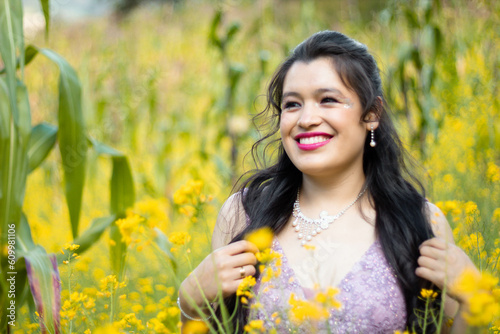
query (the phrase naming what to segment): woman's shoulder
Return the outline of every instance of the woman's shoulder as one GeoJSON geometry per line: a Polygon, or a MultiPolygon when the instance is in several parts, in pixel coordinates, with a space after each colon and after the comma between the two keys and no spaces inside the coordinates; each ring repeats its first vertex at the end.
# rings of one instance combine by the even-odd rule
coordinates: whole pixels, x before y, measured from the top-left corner
{"type": "Polygon", "coordinates": [[[247,217],[242,200],[245,191],[238,191],[230,196],[223,204],[219,212],[213,233],[212,240],[212,247],[214,250],[220,247],[227,245],[233,238],[235,236],[245,228],[247,223],[247,217]]]}
{"type": "Polygon", "coordinates": [[[429,201],[426,201],[426,210],[428,221],[429,221],[434,234],[437,237],[445,239],[449,242],[454,243],[453,238],[453,233],[451,228],[444,214],[438,206],[429,201]]]}

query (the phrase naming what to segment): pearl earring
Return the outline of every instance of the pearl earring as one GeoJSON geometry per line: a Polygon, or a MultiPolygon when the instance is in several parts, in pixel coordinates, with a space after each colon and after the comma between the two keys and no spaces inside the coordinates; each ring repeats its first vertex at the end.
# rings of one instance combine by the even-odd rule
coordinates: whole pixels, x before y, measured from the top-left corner
{"type": "Polygon", "coordinates": [[[376,145],[376,143],[374,139],[374,128],[372,124],[371,126],[371,138],[370,145],[371,147],[375,147],[376,145]]]}

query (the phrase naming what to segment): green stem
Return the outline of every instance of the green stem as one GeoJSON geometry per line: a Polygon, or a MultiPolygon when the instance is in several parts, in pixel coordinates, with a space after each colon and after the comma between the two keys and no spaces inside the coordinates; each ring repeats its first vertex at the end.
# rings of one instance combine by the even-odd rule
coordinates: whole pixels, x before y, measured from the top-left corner
{"type": "MultiPolygon", "coordinates": [[[[68,260],[67,258],[68,264],[68,268],[69,266],[68,273],[68,292],[69,292],[68,296],[69,297],[71,302],[71,277],[72,273],[71,260],[71,250],[68,254],[68,260]]],[[[72,332],[72,329],[73,323],[72,319],[70,319],[69,326],[69,334],[73,333],[72,332]]]]}

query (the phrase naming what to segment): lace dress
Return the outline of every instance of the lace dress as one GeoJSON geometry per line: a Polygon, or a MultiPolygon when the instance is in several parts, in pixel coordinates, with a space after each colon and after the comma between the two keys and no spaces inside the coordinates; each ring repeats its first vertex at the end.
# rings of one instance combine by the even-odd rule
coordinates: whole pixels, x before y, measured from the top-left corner
{"type": "MultiPolygon", "coordinates": [[[[258,296],[252,303],[261,303],[250,309],[250,320],[264,320],[264,327],[268,330],[275,328],[280,333],[392,333],[397,330],[404,330],[406,319],[405,301],[401,290],[398,285],[395,273],[386,260],[380,242],[376,240],[341,281],[338,287],[339,291],[335,298],[343,305],[338,309],[331,309],[329,321],[302,323],[298,329],[287,316],[280,317],[280,321],[276,322],[277,314],[284,315],[290,307],[288,303],[292,293],[298,298],[304,300],[313,298],[313,291],[300,286],[277,238],[274,238],[272,250],[281,255],[281,273],[278,277],[274,277],[264,283],[261,275],[255,287],[258,296]]],[[[278,270],[275,262],[269,264],[273,270],[278,270]]]]}

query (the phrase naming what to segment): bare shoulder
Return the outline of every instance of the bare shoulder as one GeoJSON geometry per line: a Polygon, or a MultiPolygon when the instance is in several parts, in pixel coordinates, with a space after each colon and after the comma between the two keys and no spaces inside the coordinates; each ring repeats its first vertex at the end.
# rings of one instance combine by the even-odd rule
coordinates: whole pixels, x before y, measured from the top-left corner
{"type": "Polygon", "coordinates": [[[445,216],[441,210],[434,204],[428,201],[426,203],[426,208],[428,219],[430,223],[435,236],[444,239],[448,242],[454,243],[452,230],[445,216]]]}
{"type": "Polygon", "coordinates": [[[246,214],[243,205],[241,192],[237,192],[229,197],[222,206],[219,212],[212,237],[212,247],[214,250],[228,244],[234,236],[244,229],[246,225],[246,214]]]}

